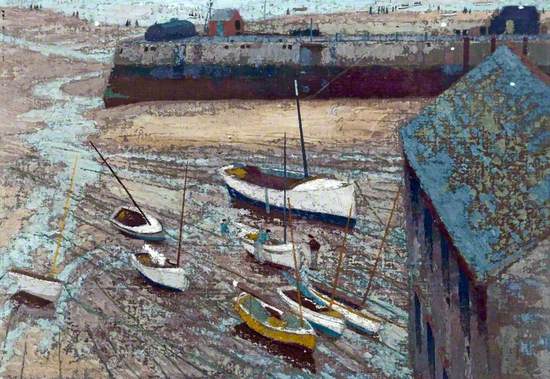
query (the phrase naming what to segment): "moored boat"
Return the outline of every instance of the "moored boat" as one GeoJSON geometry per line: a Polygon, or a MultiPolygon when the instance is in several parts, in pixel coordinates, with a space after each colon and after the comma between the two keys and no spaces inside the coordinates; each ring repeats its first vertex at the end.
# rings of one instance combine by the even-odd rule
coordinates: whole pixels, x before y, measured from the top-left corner
{"type": "Polygon", "coordinates": [[[131,237],[148,241],[159,241],[164,240],[165,237],[162,225],[157,219],[147,213],[146,216],[147,220],[136,208],[121,206],[114,211],[110,219],[110,221],[116,229],[131,237]]]}
{"type": "Polygon", "coordinates": [[[266,208],[266,198],[270,208],[282,212],[285,208],[285,193],[294,206],[292,210],[294,216],[345,226],[348,219],[347,214],[348,209],[352,208],[352,217],[349,225],[353,227],[355,223],[355,188],[353,184],[339,180],[323,177],[304,177],[299,173],[288,171],[285,178],[283,170],[260,168],[253,166],[235,164],[226,166],[219,170],[231,197],[236,200],[240,200],[259,207],[266,208]]]}
{"type": "Polygon", "coordinates": [[[296,287],[290,286],[280,287],[276,290],[282,299],[293,311],[298,312],[301,308],[305,319],[310,322],[315,329],[332,337],[340,337],[345,329],[345,321],[343,316],[338,312],[334,310],[329,310],[328,307],[318,305],[311,299],[299,293],[296,287]]]}
{"type": "Polygon", "coordinates": [[[177,264],[165,259],[163,255],[147,245],[143,246],[144,253],[131,254],[131,263],[141,274],[149,280],[157,284],[167,288],[182,291],[186,290],[189,285],[185,269],[177,266],[177,264]]]}
{"type": "Polygon", "coordinates": [[[63,283],[59,280],[55,278],[34,273],[29,271],[16,269],[12,269],[7,272],[7,277],[14,282],[15,293],[26,293],[39,298],[55,303],[59,297],[63,288],[63,283]]]}
{"type": "Polygon", "coordinates": [[[306,320],[301,321],[298,317],[289,312],[284,312],[263,302],[250,294],[243,292],[235,299],[235,308],[241,319],[253,330],[263,336],[284,344],[299,346],[310,350],[314,350],[316,345],[316,335],[314,330],[310,323],[306,320]]]}
{"type": "MultiPolygon", "coordinates": [[[[340,313],[344,316],[347,325],[354,329],[374,336],[378,335],[382,325],[383,320],[375,315],[361,308],[354,304],[349,303],[345,303],[343,299],[338,299],[336,295],[331,308],[340,313]]],[[[331,294],[327,293],[327,290],[325,293],[310,286],[308,289],[309,295],[314,297],[314,300],[318,303],[322,304],[328,307],[331,302],[331,294]]]]}
{"type": "MultiPolygon", "coordinates": [[[[277,239],[270,238],[263,246],[263,257],[266,262],[276,266],[280,266],[286,268],[294,268],[293,253],[293,245],[291,242],[285,243],[277,239]]],[[[258,235],[258,230],[252,228],[242,224],[237,224],[240,230],[237,234],[244,248],[250,255],[254,256],[254,245],[258,235]]],[[[310,261],[310,256],[309,251],[302,249],[295,245],[294,244],[295,250],[299,256],[298,261],[300,262],[304,261],[308,265],[310,261]]]]}

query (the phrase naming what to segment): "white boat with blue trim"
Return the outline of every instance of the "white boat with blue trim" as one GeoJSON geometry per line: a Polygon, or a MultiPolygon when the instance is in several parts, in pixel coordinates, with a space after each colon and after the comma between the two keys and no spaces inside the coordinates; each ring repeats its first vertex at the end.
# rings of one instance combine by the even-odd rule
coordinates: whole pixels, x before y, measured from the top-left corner
{"type": "Polygon", "coordinates": [[[327,307],[318,305],[316,302],[300,293],[294,286],[278,287],[277,292],[285,303],[298,315],[300,311],[299,296],[301,301],[303,316],[316,330],[332,337],[340,337],[345,329],[345,322],[344,317],[340,313],[333,309],[331,310],[327,307]]]}
{"type": "Polygon", "coordinates": [[[231,197],[236,200],[240,200],[259,207],[266,208],[266,199],[270,208],[282,212],[285,208],[285,193],[293,205],[292,215],[298,217],[326,222],[345,226],[348,220],[348,211],[351,207],[350,227],[354,226],[356,219],[355,190],[354,184],[340,180],[318,176],[304,177],[301,173],[293,172],[287,172],[285,176],[284,170],[260,168],[253,166],[234,164],[221,168],[220,172],[231,197]]]}
{"type": "MultiPolygon", "coordinates": [[[[332,308],[343,315],[348,326],[360,332],[375,336],[379,334],[383,321],[381,318],[363,309],[352,303],[347,302],[343,299],[338,299],[336,295],[332,303],[332,308]]],[[[331,302],[331,295],[328,291],[324,292],[317,290],[310,285],[308,288],[308,294],[314,298],[318,304],[322,304],[328,307],[331,302]]]]}

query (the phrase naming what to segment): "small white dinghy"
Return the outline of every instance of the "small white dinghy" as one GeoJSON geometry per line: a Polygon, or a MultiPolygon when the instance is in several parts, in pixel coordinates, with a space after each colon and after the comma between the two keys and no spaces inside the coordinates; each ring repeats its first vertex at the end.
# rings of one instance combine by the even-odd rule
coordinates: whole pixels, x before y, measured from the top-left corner
{"type": "MultiPolygon", "coordinates": [[[[180,215],[177,258],[176,264],[166,259],[164,255],[146,244],[143,247],[144,252],[131,255],[131,263],[141,274],[151,281],[163,287],[180,291],[186,290],[189,286],[189,282],[186,276],[186,270],[180,267],[180,261],[182,240],[183,222],[183,218],[185,206],[185,200],[187,184],[187,179],[188,165],[186,165],[185,170],[184,189],[182,199],[182,206],[180,215]]],[[[155,223],[150,221],[152,225],[155,223]]]]}
{"type": "Polygon", "coordinates": [[[171,289],[182,291],[186,290],[189,286],[189,282],[186,276],[186,270],[171,262],[165,258],[163,254],[157,251],[148,245],[146,243],[143,247],[143,253],[131,254],[131,263],[141,274],[149,280],[161,286],[171,289]]]}
{"type": "Polygon", "coordinates": [[[309,287],[309,292],[314,296],[318,303],[324,304],[327,308],[330,304],[334,310],[342,314],[349,326],[362,332],[375,336],[379,334],[383,321],[383,320],[372,313],[358,307],[354,304],[348,303],[346,304],[343,299],[331,300],[331,295],[318,291],[310,285],[309,287]]]}
{"type": "MultiPolygon", "coordinates": [[[[275,239],[270,239],[263,246],[263,256],[265,261],[276,266],[280,266],[286,268],[294,268],[293,253],[293,244],[289,242],[288,243],[275,239]]],[[[244,248],[250,255],[254,256],[254,247],[259,231],[256,229],[243,224],[236,224],[240,230],[237,234],[244,248]]],[[[303,263],[303,258],[305,258],[305,263],[309,266],[310,258],[309,251],[305,251],[294,244],[295,249],[299,256],[298,261],[303,263]]]]}
{"type": "Polygon", "coordinates": [[[298,291],[296,287],[290,286],[276,288],[278,293],[282,299],[294,312],[298,312],[302,309],[304,319],[310,322],[315,329],[332,337],[340,337],[345,329],[345,321],[343,316],[338,312],[334,310],[329,310],[328,307],[320,306],[310,299],[306,297],[298,291]],[[298,295],[301,295],[301,308],[298,300],[298,295]]]}
{"type": "Polygon", "coordinates": [[[160,241],[165,239],[163,228],[160,222],[155,218],[149,214],[145,214],[147,221],[137,208],[123,206],[118,208],[117,208],[110,218],[110,222],[114,225],[114,227],[123,233],[131,237],[148,241],[160,241]]]}
{"type": "Polygon", "coordinates": [[[10,289],[15,289],[15,293],[24,293],[29,294],[35,297],[43,299],[50,302],[55,303],[59,297],[63,288],[63,284],[60,280],[28,271],[16,269],[10,269],[7,274],[8,278],[15,283],[10,289]]]}

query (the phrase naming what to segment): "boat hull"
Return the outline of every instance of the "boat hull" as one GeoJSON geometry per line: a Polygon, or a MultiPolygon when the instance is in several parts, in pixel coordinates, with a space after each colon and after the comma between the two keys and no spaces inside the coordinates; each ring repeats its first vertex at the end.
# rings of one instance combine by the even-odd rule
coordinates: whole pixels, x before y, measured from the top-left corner
{"type": "MultiPolygon", "coordinates": [[[[378,334],[381,328],[382,323],[380,319],[373,315],[370,315],[364,311],[354,309],[335,300],[332,305],[332,308],[344,316],[347,325],[356,330],[363,333],[369,334],[374,336],[378,334]]],[[[316,300],[328,306],[331,298],[317,291],[311,287],[309,289],[310,294],[314,296],[316,300]]]]}
{"type": "Polygon", "coordinates": [[[186,278],[184,269],[179,267],[174,267],[158,268],[146,266],[139,262],[139,261],[133,253],[131,256],[131,262],[138,272],[150,281],[158,285],[172,290],[183,291],[187,289],[189,285],[188,279],[186,278]]]}
{"type": "Polygon", "coordinates": [[[126,225],[118,221],[116,217],[120,211],[124,209],[129,210],[132,212],[137,212],[137,209],[126,207],[120,207],[115,210],[111,216],[110,221],[117,230],[132,238],[148,241],[161,241],[165,239],[165,234],[161,223],[154,217],[147,213],[145,213],[150,224],[131,226],[126,225]]]}
{"type": "MultiPolygon", "coordinates": [[[[348,214],[351,206],[352,211],[349,226],[353,228],[356,222],[355,187],[350,183],[337,188],[317,189],[306,190],[290,189],[286,191],[286,195],[291,201],[291,211],[293,216],[343,226],[348,225],[348,214]]],[[[227,166],[220,170],[230,197],[235,200],[243,201],[251,205],[265,209],[266,205],[266,191],[264,187],[240,180],[224,171],[234,166],[227,166]]],[[[267,194],[270,209],[279,212],[284,212],[284,190],[268,189],[267,194]]]]}
{"type": "MultiPolygon", "coordinates": [[[[286,244],[277,244],[275,245],[263,244],[263,254],[264,260],[268,263],[285,268],[294,269],[294,260],[291,242],[286,244]]],[[[239,233],[239,237],[244,248],[248,254],[254,256],[254,241],[246,237],[247,234],[257,232],[257,230],[243,228],[239,233]]],[[[310,255],[308,251],[305,251],[297,246],[295,246],[295,251],[298,262],[302,262],[302,255],[305,255],[305,263],[309,266],[310,259],[310,255]]]]}
{"type": "MultiPolygon", "coordinates": [[[[245,296],[249,296],[251,295],[242,294],[237,298],[235,300],[235,310],[243,321],[253,330],[263,336],[278,342],[294,346],[298,346],[313,351],[316,346],[316,334],[310,326],[310,332],[295,333],[289,330],[283,330],[280,328],[276,328],[261,322],[254,317],[242,306],[242,302],[246,300],[245,296]]],[[[308,325],[306,320],[303,321],[308,325]]]]}
{"type": "MultiPolygon", "coordinates": [[[[320,332],[335,338],[340,337],[345,329],[345,322],[343,317],[336,317],[326,314],[313,311],[305,307],[302,307],[303,318],[310,322],[313,327],[320,332]]],[[[299,304],[295,302],[286,295],[285,295],[284,291],[296,289],[293,287],[282,287],[277,289],[278,294],[282,299],[295,313],[299,313],[300,309],[299,304]]]]}
{"type": "Polygon", "coordinates": [[[16,283],[16,292],[25,293],[35,296],[53,303],[55,303],[59,297],[63,288],[63,283],[55,280],[47,280],[23,274],[18,272],[8,271],[8,277],[16,283]]]}

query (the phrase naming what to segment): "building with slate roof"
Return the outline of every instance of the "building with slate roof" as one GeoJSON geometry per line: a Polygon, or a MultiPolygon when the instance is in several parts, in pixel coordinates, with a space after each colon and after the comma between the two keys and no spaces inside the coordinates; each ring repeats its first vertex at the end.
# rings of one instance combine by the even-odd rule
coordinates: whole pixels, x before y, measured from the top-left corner
{"type": "Polygon", "coordinates": [[[210,19],[208,25],[208,35],[211,36],[221,36],[219,37],[240,35],[244,33],[244,22],[238,10],[236,9],[227,8],[225,9],[221,9],[215,10],[210,19]]]}
{"type": "Polygon", "coordinates": [[[417,377],[430,378],[550,378],[550,78],[507,47],[503,46],[441,95],[401,130],[405,167],[408,260],[410,288],[409,344],[411,364],[417,377]]]}

